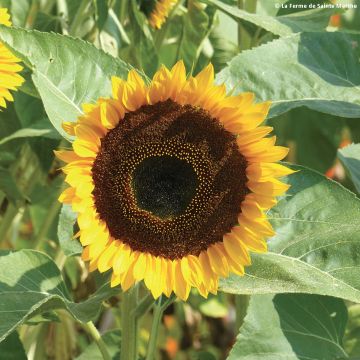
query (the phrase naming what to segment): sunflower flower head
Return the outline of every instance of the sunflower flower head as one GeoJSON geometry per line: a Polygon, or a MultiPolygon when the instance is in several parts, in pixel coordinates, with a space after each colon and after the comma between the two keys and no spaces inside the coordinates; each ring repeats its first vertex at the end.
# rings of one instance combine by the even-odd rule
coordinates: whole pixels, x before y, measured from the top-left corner
{"type": "Polygon", "coordinates": [[[170,70],[162,66],[147,86],[135,70],[129,71],[127,81],[112,77],[112,98],[98,100],[96,104],[84,105],[84,114],[74,123],[64,123],[64,129],[75,138],[71,151],[58,151],[57,156],[68,164],[63,168],[69,188],[61,194],[60,201],[70,204],[79,215],[80,240],[84,248],[83,259],[90,262],[90,270],[112,271],[111,286],[121,285],[124,292],[136,282],[143,281],[156,299],[163,293],[168,297],[173,292],[180,298],[186,300],[193,286],[204,296],[217,292],[219,278],[228,276],[230,272],[240,275],[244,275],[244,267],[251,264],[249,251],[266,252],[266,238],[275,234],[264,212],[276,204],[276,197],[287,190],[289,186],[276,179],[294,172],[276,162],[286,156],[289,149],[275,145],[275,137],[267,137],[273,128],[261,125],[268,112],[271,103],[255,103],[252,92],[228,97],[224,85],[214,85],[214,69],[210,64],[196,76],[187,78],[184,65],[181,60],[170,70]]]}
{"type": "MultiPolygon", "coordinates": [[[[0,42],[0,107],[6,107],[6,101],[13,101],[13,97],[10,92],[10,90],[16,90],[25,80],[17,73],[22,70],[22,66],[17,63],[21,61],[16,57],[0,42]]],[[[0,25],[11,26],[10,16],[8,13],[6,8],[0,8],[0,25]]]]}
{"type": "Polygon", "coordinates": [[[148,19],[150,25],[155,29],[160,29],[165,21],[170,11],[176,2],[178,0],[143,0],[140,6],[140,10],[145,14],[148,19]]]}

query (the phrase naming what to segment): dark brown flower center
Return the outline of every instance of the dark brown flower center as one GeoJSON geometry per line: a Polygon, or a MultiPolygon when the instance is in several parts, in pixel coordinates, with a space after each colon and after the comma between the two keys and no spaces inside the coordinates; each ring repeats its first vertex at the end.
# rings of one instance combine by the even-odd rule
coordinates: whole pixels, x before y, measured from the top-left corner
{"type": "Polygon", "coordinates": [[[191,164],[185,161],[169,155],[163,156],[155,156],[144,159],[135,169],[133,176],[133,181],[132,185],[137,204],[140,209],[146,210],[154,215],[164,219],[180,216],[186,209],[195,195],[198,184],[197,176],[191,164]]]}
{"type": "Polygon", "coordinates": [[[140,10],[144,13],[147,18],[149,18],[150,14],[155,10],[156,6],[156,0],[141,0],[140,3],[140,10]]]}
{"type": "Polygon", "coordinates": [[[248,191],[246,187],[246,161],[239,151],[234,136],[223,128],[208,112],[189,105],[182,106],[170,100],[156,104],[143,106],[136,111],[127,113],[116,128],[110,131],[101,141],[101,148],[94,163],[92,171],[95,187],[94,191],[95,205],[101,219],[105,221],[112,236],[128,244],[132,249],[171,259],[181,258],[190,254],[197,255],[211,245],[222,240],[223,235],[231,230],[236,223],[241,209],[241,203],[248,191]]]}

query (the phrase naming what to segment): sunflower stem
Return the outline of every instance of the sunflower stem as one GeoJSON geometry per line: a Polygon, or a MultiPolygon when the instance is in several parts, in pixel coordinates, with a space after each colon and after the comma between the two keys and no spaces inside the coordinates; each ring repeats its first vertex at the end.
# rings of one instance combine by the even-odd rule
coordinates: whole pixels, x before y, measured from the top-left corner
{"type": "Polygon", "coordinates": [[[0,242],[1,242],[5,241],[6,237],[16,215],[17,215],[19,208],[11,203],[10,203],[5,213],[5,214],[1,220],[0,225],[0,242]]]}
{"type": "Polygon", "coordinates": [[[121,308],[121,322],[122,326],[121,345],[121,353],[120,360],[128,360],[137,359],[138,355],[138,320],[134,314],[134,309],[136,309],[138,302],[138,284],[123,293],[121,308]]]}
{"type": "Polygon", "coordinates": [[[39,11],[40,5],[38,0],[33,0],[31,4],[30,10],[29,10],[25,25],[25,28],[30,29],[32,29],[36,19],[38,11],[39,11]]]}
{"type": "Polygon", "coordinates": [[[86,10],[90,3],[88,0],[82,0],[79,7],[77,11],[70,27],[70,34],[74,36],[75,36],[78,28],[82,23],[87,14],[86,10]]]}
{"type": "Polygon", "coordinates": [[[154,304],[154,300],[153,296],[149,293],[140,301],[137,307],[133,310],[133,315],[136,317],[134,318],[139,318],[145,314],[152,306],[154,304]]]}
{"type": "Polygon", "coordinates": [[[128,2],[126,1],[121,1],[120,3],[120,7],[119,18],[121,25],[124,25],[124,23],[127,13],[128,2]]]}
{"type": "MultiPolygon", "coordinates": [[[[62,205],[57,199],[57,195],[55,200],[49,209],[46,217],[44,221],[41,226],[36,238],[35,247],[36,250],[41,250],[50,228],[58,214],[60,210],[62,205]]],[[[58,193],[59,196],[63,188],[63,185],[58,193]]]]}
{"type": "Polygon", "coordinates": [[[156,300],[155,306],[151,331],[146,358],[146,360],[151,360],[155,359],[155,354],[158,336],[160,324],[162,317],[163,313],[166,309],[176,298],[173,293],[169,298],[164,297],[166,296],[161,295],[157,301],[156,300]]]}
{"type": "Polygon", "coordinates": [[[160,305],[161,301],[161,296],[155,306],[153,317],[153,320],[151,329],[150,336],[147,353],[146,358],[146,360],[152,360],[155,358],[155,354],[160,324],[164,310],[162,306],[160,305]]]}
{"type": "Polygon", "coordinates": [[[83,329],[87,332],[86,333],[90,335],[96,344],[100,351],[104,360],[111,360],[112,358],[109,353],[105,343],[102,339],[100,334],[93,322],[89,322],[84,324],[82,324],[83,329]]]}

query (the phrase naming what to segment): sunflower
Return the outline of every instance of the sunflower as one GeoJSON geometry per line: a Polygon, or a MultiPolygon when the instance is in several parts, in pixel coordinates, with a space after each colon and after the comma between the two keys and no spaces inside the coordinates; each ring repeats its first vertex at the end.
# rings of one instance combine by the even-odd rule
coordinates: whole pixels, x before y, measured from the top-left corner
{"type": "Polygon", "coordinates": [[[168,296],[173,292],[181,299],[187,299],[191,288],[196,287],[202,296],[217,292],[219,277],[227,277],[230,272],[240,275],[244,275],[244,267],[252,264],[248,251],[265,252],[267,248],[265,239],[275,234],[264,212],[276,203],[275,197],[285,192],[289,186],[275,179],[294,172],[275,162],[285,157],[289,149],[275,145],[275,137],[266,137],[273,129],[268,126],[260,126],[269,111],[270,102],[254,104],[254,94],[250,93],[227,97],[225,85],[214,85],[214,68],[210,64],[196,76],[187,78],[184,65],[181,60],[170,71],[164,66],[156,73],[148,87],[135,70],[131,70],[126,81],[116,77],[112,77],[112,98],[100,98],[96,104],[83,105],[84,114],[75,122],[64,122],[63,127],[67,133],[75,137],[71,151],[64,150],[56,152],[60,159],[68,163],[63,169],[66,175],[65,181],[70,185],[59,197],[60,202],[71,204],[78,217],[80,240],[84,248],[83,259],[90,262],[90,270],[106,271],[112,269],[111,286],[121,285],[124,291],[141,279],[156,299],[163,293],[168,296]]]}
{"type": "MultiPolygon", "coordinates": [[[[22,70],[22,66],[17,63],[21,60],[16,57],[0,42],[0,107],[6,107],[6,103],[5,100],[12,101],[14,100],[9,90],[14,90],[22,84],[25,80],[17,73],[22,70]]],[[[5,8],[0,8],[0,25],[11,26],[10,17],[5,8]]]]}
{"type": "Polygon", "coordinates": [[[165,21],[170,11],[176,2],[176,0],[143,0],[140,6],[140,10],[145,14],[148,19],[149,23],[152,27],[156,29],[160,29],[162,25],[165,21]]]}

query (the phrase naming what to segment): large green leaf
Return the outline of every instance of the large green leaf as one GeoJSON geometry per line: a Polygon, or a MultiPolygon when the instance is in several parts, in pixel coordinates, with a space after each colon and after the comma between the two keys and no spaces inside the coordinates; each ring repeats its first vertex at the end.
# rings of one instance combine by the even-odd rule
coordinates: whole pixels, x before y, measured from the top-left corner
{"type": "Polygon", "coordinates": [[[56,129],[65,137],[69,138],[60,126],[63,121],[74,121],[82,113],[81,104],[95,101],[100,97],[109,96],[111,92],[110,78],[113,74],[124,78],[130,68],[126,63],[107,54],[88,43],[81,40],[57,34],[11,28],[0,26],[0,39],[18,54],[32,71],[32,79],[40,95],[50,120],[56,129]]]}
{"type": "Polygon", "coordinates": [[[284,36],[299,32],[308,31],[318,31],[325,30],[328,24],[330,16],[340,10],[331,8],[327,9],[323,9],[319,8],[303,11],[288,15],[274,17],[266,15],[253,14],[233,6],[227,4],[219,0],[202,0],[205,2],[215,6],[219,9],[235,19],[240,19],[256,25],[277,35],[284,36]]]}
{"type": "Polygon", "coordinates": [[[360,144],[352,144],[338,151],[338,155],[340,159],[344,164],[349,171],[354,184],[358,192],[360,193],[360,144]]]}
{"type": "Polygon", "coordinates": [[[360,117],[360,65],[354,49],[360,44],[360,35],[350,35],[335,33],[302,33],[278,39],[254,49],[242,52],[231,61],[228,66],[217,75],[217,83],[225,82],[228,89],[235,89],[235,94],[244,91],[250,91],[255,93],[258,100],[271,100],[273,104],[271,109],[270,116],[274,116],[303,105],[319,111],[345,117],[360,117]]]}
{"type": "Polygon", "coordinates": [[[187,69],[190,69],[196,65],[199,56],[204,42],[209,33],[210,27],[210,19],[202,7],[205,6],[197,1],[192,0],[188,2],[188,12],[182,17],[183,25],[181,30],[179,29],[181,33],[179,45],[178,56],[179,59],[183,59],[187,69]]]}
{"type": "Polygon", "coordinates": [[[286,196],[282,197],[277,206],[267,214],[277,234],[268,242],[269,252],[265,254],[252,254],[253,265],[247,268],[245,277],[232,276],[221,281],[220,289],[226,292],[241,294],[292,293],[311,293],[338,297],[360,303],[360,200],[352,193],[337,183],[313,171],[300,167],[295,168],[301,171],[289,176],[285,181],[292,185],[286,196]]]}
{"type": "Polygon", "coordinates": [[[98,315],[102,302],[112,296],[118,293],[120,289],[110,288],[108,282],[99,288],[96,293],[91,296],[85,301],[81,303],[74,303],[71,298],[61,276],[60,271],[52,260],[46,254],[32,250],[23,250],[16,252],[4,252],[0,253],[0,310],[1,314],[0,329],[0,342],[17,327],[33,316],[46,311],[59,308],[64,308],[71,313],[74,318],[82,322],[87,322],[94,319],[98,315]]]}
{"type": "Polygon", "coordinates": [[[280,359],[293,360],[345,359],[349,357],[341,346],[347,319],[347,311],[343,301],[335,298],[300,294],[281,294],[274,297],[270,295],[255,296],[251,298],[247,314],[235,344],[227,360],[256,359],[276,360],[280,359]]]}
{"type": "Polygon", "coordinates": [[[73,212],[70,205],[64,205],[62,206],[59,218],[58,228],[57,232],[60,245],[65,255],[69,256],[82,254],[82,247],[80,243],[77,239],[74,239],[74,233],[73,228],[77,218],[77,213],[73,212]]]}

